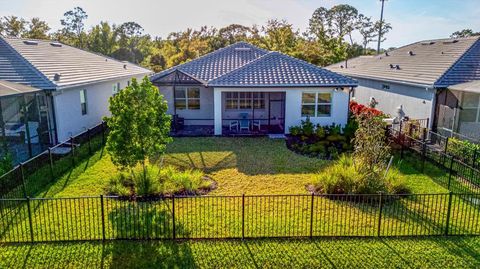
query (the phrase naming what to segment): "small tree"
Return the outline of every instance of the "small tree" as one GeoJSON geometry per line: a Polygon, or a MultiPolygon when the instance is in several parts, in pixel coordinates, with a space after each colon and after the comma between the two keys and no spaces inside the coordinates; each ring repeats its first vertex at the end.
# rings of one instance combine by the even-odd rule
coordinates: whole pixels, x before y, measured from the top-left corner
{"type": "Polygon", "coordinates": [[[372,115],[367,113],[361,113],[355,116],[358,124],[358,128],[355,133],[354,144],[354,157],[360,166],[358,168],[362,171],[369,173],[370,172],[375,172],[375,168],[384,168],[385,165],[390,155],[390,148],[386,141],[385,124],[381,117],[372,115]]]}
{"type": "Polygon", "coordinates": [[[110,98],[110,109],[112,116],[106,119],[109,130],[107,145],[107,149],[111,156],[113,163],[123,169],[130,169],[133,175],[133,168],[140,163],[143,169],[143,178],[145,183],[147,176],[147,172],[146,159],[157,157],[165,152],[166,146],[172,140],[169,136],[170,126],[170,116],[166,114],[167,108],[167,104],[163,97],[155,86],[145,77],[140,84],[133,78],[131,84],[116,95],[110,98]]]}

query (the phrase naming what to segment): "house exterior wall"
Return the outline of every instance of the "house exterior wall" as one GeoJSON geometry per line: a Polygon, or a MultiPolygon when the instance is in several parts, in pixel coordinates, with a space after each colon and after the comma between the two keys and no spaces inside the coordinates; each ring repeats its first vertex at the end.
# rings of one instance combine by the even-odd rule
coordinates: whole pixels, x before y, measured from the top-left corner
{"type": "MultiPolygon", "coordinates": [[[[105,82],[90,84],[80,87],[64,89],[53,93],[53,100],[55,112],[58,138],[59,142],[67,140],[70,136],[74,136],[102,122],[103,116],[109,116],[110,114],[108,107],[109,105],[109,99],[113,94],[113,85],[119,82],[120,84],[120,89],[125,88],[128,82],[131,78],[126,79],[122,79],[105,82]],[[87,111],[87,115],[82,115],[80,100],[80,90],[86,89],[87,111]]],[[[138,76],[136,80],[141,80],[144,76],[138,76]]]]}
{"type": "Polygon", "coordinates": [[[285,92],[285,132],[289,133],[289,127],[298,125],[307,117],[302,117],[301,113],[302,105],[302,92],[332,92],[332,100],[331,115],[328,117],[311,117],[310,119],[314,124],[329,125],[333,123],[342,125],[343,126],[347,123],[348,117],[348,105],[349,95],[347,91],[338,90],[338,91],[333,88],[317,88],[310,87],[306,88],[241,88],[214,88],[215,110],[215,134],[220,136],[222,129],[222,118],[224,113],[222,102],[222,92],[274,92],[285,92]],[[219,105],[217,102],[218,99],[219,105]]]}
{"type": "MultiPolygon", "coordinates": [[[[176,114],[185,119],[185,125],[213,125],[214,114],[213,99],[213,88],[209,88],[202,86],[176,86],[177,88],[186,87],[196,87],[200,88],[200,109],[191,110],[185,109],[177,109],[176,114]]],[[[173,86],[157,86],[160,92],[164,97],[168,104],[168,108],[167,113],[171,115],[175,114],[174,107],[174,103],[173,86]]]]}
{"type": "Polygon", "coordinates": [[[353,99],[359,103],[366,105],[368,105],[372,96],[379,104],[375,107],[394,118],[398,115],[398,108],[402,106],[403,116],[407,116],[413,119],[421,119],[432,118],[434,109],[435,91],[434,89],[427,89],[423,87],[406,85],[395,83],[372,80],[368,79],[356,78],[358,80],[359,86],[354,90],[353,99]],[[383,85],[388,85],[390,89],[383,89],[383,85]]]}

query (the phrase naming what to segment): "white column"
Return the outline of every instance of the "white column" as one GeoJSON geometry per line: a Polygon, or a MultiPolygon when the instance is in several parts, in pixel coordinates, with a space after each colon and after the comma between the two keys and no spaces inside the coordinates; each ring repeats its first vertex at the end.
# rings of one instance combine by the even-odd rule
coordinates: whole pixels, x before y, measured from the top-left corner
{"type": "Polygon", "coordinates": [[[222,92],[220,89],[214,88],[214,134],[217,135],[222,135],[222,92]]]}

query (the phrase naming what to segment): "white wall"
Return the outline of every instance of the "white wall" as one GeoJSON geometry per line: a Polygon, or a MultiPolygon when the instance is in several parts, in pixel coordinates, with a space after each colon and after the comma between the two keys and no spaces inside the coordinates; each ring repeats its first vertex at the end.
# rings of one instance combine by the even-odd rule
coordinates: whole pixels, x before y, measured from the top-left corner
{"type": "MultiPolygon", "coordinates": [[[[108,100],[113,94],[113,85],[120,81],[120,88],[122,89],[127,86],[127,82],[131,79],[122,79],[120,80],[114,80],[106,82],[92,84],[76,88],[72,88],[56,91],[53,96],[56,120],[56,124],[59,142],[67,140],[70,136],[74,136],[100,123],[105,115],[109,117],[110,113],[108,108],[109,104],[108,100]],[[86,89],[87,107],[87,114],[82,116],[80,100],[80,90],[86,89]]],[[[144,76],[138,76],[136,80],[141,80],[144,76]]]]}
{"type": "Polygon", "coordinates": [[[373,80],[356,78],[360,85],[355,89],[354,100],[361,104],[368,105],[371,97],[374,97],[378,104],[376,108],[393,117],[397,116],[397,108],[401,106],[405,115],[413,119],[422,119],[431,118],[432,114],[435,95],[435,89],[426,89],[426,88],[387,82],[382,82],[373,80]],[[390,89],[386,90],[382,89],[382,84],[390,85],[390,89]]]}
{"type": "MultiPolygon", "coordinates": [[[[212,125],[214,116],[213,99],[213,88],[209,88],[201,86],[187,86],[190,87],[196,87],[200,88],[200,109],[194,110],[177,109],[176,112],[179,116],[185,118],[185,125],[212,125]],[[202,120],[193,120],[189,121],[188,119],[204,119],[202,120]]],[[[174,103],[173,86],[159,86],[159,91],[164,97],[168,104],[168,108],[167,113],[173,116],[174,112],[174,103]]],[[[175,86],[179,88],[184,86],[175,86]]]]}
{"type": "Polygon", "coordinates": [[[286,96],[285,113],[286,117],[285,121],[286,129],[286,133],[288,133],[290,127],[299,125],[301,121],[306,119],[306,117],[302,117],[301,114],[302,92],[308,91],[309,92],[333,92],[332,101],[331,113],[330,117],[310,117],[311,122],[315,124],[319,124],[323,126],[332,124],[333,123],[345,126],[348,120],[348,94],[347,90],[343,91],[340,90],[336,91],[332,88],[304,88],[302,89],[290,89],[286,91],[286,96]]]}
{"type": "MultiPolygon", "coordinates": [[[[289,127],[299,125],[301,121],[307,119],[301,115],[302,92],[333,92],[332,100],[331,117],[311,117],[310,119],[314,124],[329,125],[333,123],[342,125],[343,126],[348,122],[348,94],[347,90],[343,91],[335,91],[334,88],[316,88],[310,87],[308,88],[287,88],[289,89],[281,88],[215,88],[215,102],[221,98],[221,92],[236,91],[240,91],[245,92],[249,91],[256,92],[286,92],[285,107],[285,130],[288,134],[289,127]]],[[[219,121],[215,121],[216,128],[215,129],[217,136],[222,128],[216,125],[221,124],[222,110],[222,106],[218,104],[218,107],[215,111],[215,118],[221,117],[219,121]]]]}

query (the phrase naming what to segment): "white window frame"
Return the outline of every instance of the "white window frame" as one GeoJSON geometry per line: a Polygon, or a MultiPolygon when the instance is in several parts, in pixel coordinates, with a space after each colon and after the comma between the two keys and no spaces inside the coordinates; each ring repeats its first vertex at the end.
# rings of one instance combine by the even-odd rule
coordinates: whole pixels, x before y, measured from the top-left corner
{"type": "Polygon", "coordinates": [[[114,96],[119,93],[120,89],[120,82],[116,82],[118,83],[114,83],[112,86],[112,95],[114,96]]]}
{"type": "Polygon", "coordinates": [[[258,110],[262,110],[266,109],[266,95],[264,92],[226,92],[225,99],[225,109],[228,110],[251,110],[253,109],[258,110]],[[241,100],[247,100],[248,102],[248,107],[245,107],[241,108],[240,106],[241,100]],[[237,105],[234,107],[229,107],[229,105],[228,105],[230,101],[234,101],[237,105]],[[256,102],[263,105],[259,107],[254,107],[255,103],[256,102]],[[233,97],[233,93],[234,94],[238,95],[235,97],[233,97]],[[247,97],[247,93],[251,96],[247,97]],[[244,94],[244,96],[241,95],[244,94]]]}
{"type": "Polygon", "coordinates": [[[324,91],[303,91],[301,94],[301,108],[300,106],[301,117],[307,118],[306,117],[320,118],[324,118],[331,117],[332,113],[333,105],[332,99],[333,101],[333,91],[326,92],[324,91]],[[302,111],[304,105],[314,106],[314,115],[303,115],[302,111]],[[318,115],[318,107],[321,106],[326,106],[326,105],[330,106],[330,112],[327,116],[327,114],[323,115],[325,114],[318,115]],[[304,103],[303,96],[303,94],[315,94],[314,103],[304,103]],[[318,102],[318,95],[320,94],[329,94],[330,96],[330,102],[326,103],[327,102],[318,102]]]}
{"type": "Polygon", "coordinates": [[[86,89],[81,89],[79,93],[80,93],[80,104],[81,112],[82,116],[88,114],[88,110],[87,91],[86,89]]]}
{"type": "Polygon", "coordinates": [[[180,100],[185,100],[185,108],[180,108],[176,107],[177,110],[200,110],[201,108],[201,91],[199,87],[177,87],[176,86],[175,91],[184,91],[185,97],[177,97],[179,96],[175,93],[174,101],[175,105],[177,101],[180,100]],[[198,90],[198,96],[200,97],[189,97],[188,94],[188,90],[190,89],[194,89],[198,90]],[[199,106],[198,108],[189,108],[189,101],[191,100],[198,100],[199,106]]]}

